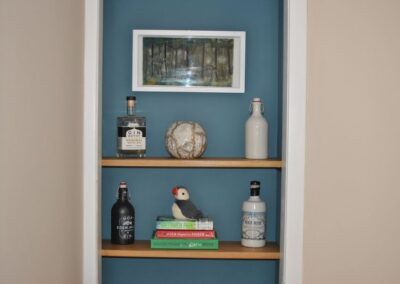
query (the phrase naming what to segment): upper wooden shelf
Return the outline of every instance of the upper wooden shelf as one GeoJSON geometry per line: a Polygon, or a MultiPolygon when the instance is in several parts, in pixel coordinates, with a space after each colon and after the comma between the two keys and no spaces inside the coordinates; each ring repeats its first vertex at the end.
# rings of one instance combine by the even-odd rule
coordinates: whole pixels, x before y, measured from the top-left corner
{"type": "Polygon", "coordinates": [[[275,243],[267,243],[266,247],[258,248],[249,248],[241,246],[240,242],[228,241],[219,241],[219,250],[170,250],[150,249],[150,241],[135,241],[135,243],[131,245],[117,245],[113,244],[108,240],[103,240],[101,253],[103,257],[117,257],[140,258],[177,258],[200,259],[242,259],[265,260],[280,260],[280,253],[279,246],[275,243]]]}
{"type": "Polygon", "coordinates": [[[282,161],[275,159],[266,159],[256,160],[240,158],[210,158],[188,159],[176,159],[164,157],[144,158],[135,158],[131,159],[111,157],[104,157],[102,160],[102,167],[130,167],[153,168],[282,168],[282,161]]]}

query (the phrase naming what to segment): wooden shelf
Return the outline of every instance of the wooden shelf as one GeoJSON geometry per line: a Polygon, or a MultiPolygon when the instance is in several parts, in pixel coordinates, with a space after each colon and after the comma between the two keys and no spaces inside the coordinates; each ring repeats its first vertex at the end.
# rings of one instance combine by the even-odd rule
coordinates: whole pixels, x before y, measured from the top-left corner
{"type": "Polygon", "coordinates": [[[266,247],[258,248],[248,248],[241,246],[240,242],[226,241],[219,241],[219,250],[166,250],[150,249],[150,241],[135,241],[135,243],[131,245],[114,245],[108,240],[103,240],[101,253],[103,257],[115,257],[138,258],[175,258],[198,259],[242,259],[265,260],[280,260],[280,253],[279,246],[275,243],[267,243],[266,247]]]}
{"type": "Polygon", "coordinates": [[[275,159],[268,159],[256,160],[240,158],[210,158],[188,159],[176,159],[163,157],[151,158],[142,158],[130,159],[110,157],[104,157],[102,160],[102,167],[129,167],[152,168],[278,168],[276,169],[282,168],[282,161],[275,159]]]}

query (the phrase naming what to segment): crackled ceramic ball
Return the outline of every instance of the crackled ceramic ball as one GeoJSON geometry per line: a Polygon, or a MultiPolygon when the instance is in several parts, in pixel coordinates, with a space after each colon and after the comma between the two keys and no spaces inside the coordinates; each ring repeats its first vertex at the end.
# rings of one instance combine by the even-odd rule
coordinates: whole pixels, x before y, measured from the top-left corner
{"type": "Polygon", "coordinates": [[[198,123],[191,121],[177,121],[172,124],[167,131],[165,137],[165,142],[166,148],[169,153],[172,157],[183,159],[191,159],[200,157],[204,152],[206,148],[207,140],[206,134],[204,129],[198,123]]]}

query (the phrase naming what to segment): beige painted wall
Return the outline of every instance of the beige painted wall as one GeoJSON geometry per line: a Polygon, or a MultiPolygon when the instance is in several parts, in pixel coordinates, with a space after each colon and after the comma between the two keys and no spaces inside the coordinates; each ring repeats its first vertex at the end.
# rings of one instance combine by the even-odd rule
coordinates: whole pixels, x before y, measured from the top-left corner
{"type": "MultiPolygon", "coordinates": [[[[400,165],[400,110],[400,72],[399,1],[346,0],[309,0],[309,90],[308,94],[304,269],[304,284],[389,283],[400,283],[400,224],[400,183],[398,178],[400,165]]],[[[81,181],[82,86],[83,0],[36,0],[0,0],[0,7],[0,268],[0,283],[62,283],[81,283],[82,185],[81,181]]]]}
{"type": "Polygon", "coordinates": [[[304,284],[393,284],[400,283],[400,81],[400,0],[308,0],[308,19],[308,61],[309,67],[307,113],[307,140],[305,214],[304,284]]]}
{"type": "Polygon", "coordinates": [[[34,1],[20,0],[0,0],[0,185],[0,284],[7,284],[62,284],[81,283],[82,271],[82,175],[81,156],[82,152],[83,72],[83,0],[38,0],[34,1]]]}

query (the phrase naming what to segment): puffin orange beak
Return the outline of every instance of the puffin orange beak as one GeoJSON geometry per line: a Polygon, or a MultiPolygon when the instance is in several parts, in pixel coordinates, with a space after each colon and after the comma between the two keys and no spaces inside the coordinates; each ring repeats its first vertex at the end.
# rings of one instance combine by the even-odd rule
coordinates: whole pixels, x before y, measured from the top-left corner
{"type": "Polygon", "coordinates": [[[178,188],[176,187],[175,186],[172,190],[172,193],[175,197],[178,193],[178,188]]]}

